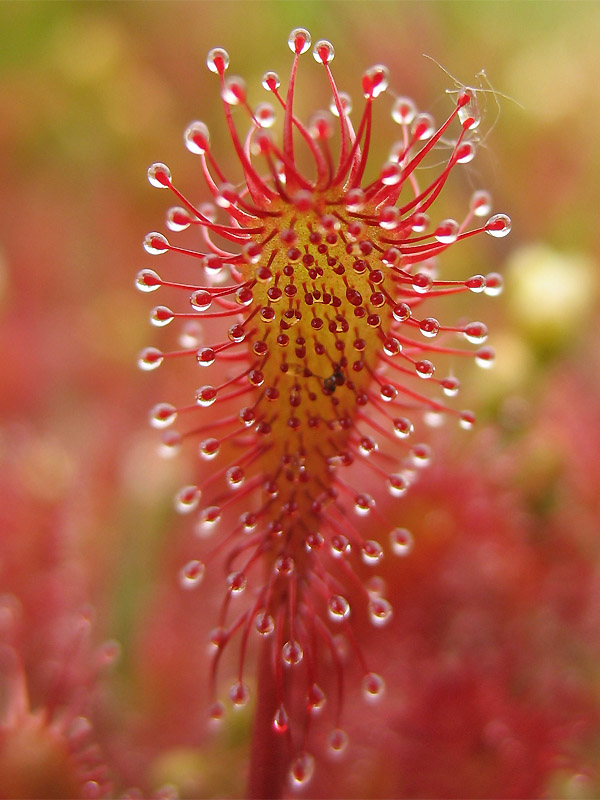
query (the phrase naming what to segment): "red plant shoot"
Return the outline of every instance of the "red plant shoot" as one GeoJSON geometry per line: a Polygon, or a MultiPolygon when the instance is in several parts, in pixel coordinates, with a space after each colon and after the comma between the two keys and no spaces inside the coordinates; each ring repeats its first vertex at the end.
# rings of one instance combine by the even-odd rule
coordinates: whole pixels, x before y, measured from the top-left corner
{"type": "Polygon", "coordinates": [[[476,191],[462,220],[446,219],[430,225],[429,215],[453,168],[474,158],[478,119],[475,89],[459,90],[449,116],[439,127],[408,98],[394,97],[391,114],[401,133],[374,181],[364,179],[372,133],[372,105],[388,88],[388,68],[377,64],[362,74],[364,108],[356,126],[351,120],[351,98],[338,90],[331,71],[333,45],[319,40],[312,51],[333,92],[330,113],[318,111],[306,124],[294,115],[293,103],[299,59],[311,46],[310,34],[299,27],[288,38],[294,61],[285,95],[275,72],[266,72],[262,84],[283,112],[281,144],[269,134],[277,116],[271,104],[249,105],[243,79],[228,75],[229,56],[221,47],[211,50],[206,63],[219,80],[228,133],[244,176],[242,185],[232,184],[214,157],[206,124],[192,121],[183,135],[188,150],[197,155],[212,202],[196,206],[176,186],[166,165],[157,162],[147,171],[150,183],[173,194],[179,203],[166,215],[169,230],[196,229],[204,243],[200,251],[179,247],[158,231],[148,234],[143,245],[152,256],[173,252],[196,259],[201,277],[192,285],[165,279],[145,268],[136,277],[139,290],[178,289],[190,303],[184,311],[157,306],[150,317],[155,326],[211,320],[215,341],[189,341],[189,347],[169,353],[146,347],[138,362],[145,371],[183,356],[202,374],[221,367],[222,380],[201,380],[192,404],[181,409],[162,402],[151,411],[152,426],[167,430],[178,418],[187,424],[183,432],[164,431],[164,445],[174,449],[184,440],[198,443],[201,459],[212,462],[210,475],[200,469],[199,485],[184,486],[175,500],[180,511],[196,513],[198,534],[220,533],[211,554],[184,565],[180,576],[183,587],[197,587],[215,557],[226,552],[226,588],[220,621],[213,635],[212,718],[224,714],[217,677],[221,653],[235,640],[239,649],[239,673],[227,692],[233,706],[244,706],[251,697],[245,674],[249,636],[264,639],[264,670],[272,699],[271,729],[287,743],[291,786],[305,786],[315,767],[309,736],[313,718],[326,701],[332,710],[331,750],[344,749],[344,678],[349,660],[361,669],[365,697],[377,700],[385,684],[353,635],[350,596],[361,597],[374,626],[385,626],[393,612],[376,579],[362,584],[363,563],[376,570],[387,549],[400,556],[411,550],[411,534],[401,527],[389,531],[381,502],[367,492],[369,484],[400,498],[430,457],[429,446],[413,440],[413,421],[441,413],[452,414],[465,429],[474,425],[474,413],[448,407],[443,397],[457,394],[459,381],[452,374],[439,376],[433,361],[468,356],[485,368],[494,360],[484,323],[445,325],[420,311],[425,302],[460,292],[498,294],[502,284],[499,275],[474,275],[462,281],[438,279],[434,260],[452,244],[483,232],[499,238],[510,232],[510,218],[500,213],[489,217],[491,200],[486,191],[476,191]],[[443,165],[423,189],[418,169],[435,149],[437,159],[443,145],[448,148],[443,165]],[[326,698],[322,686],[324,671],[334,672],[337,689],[326,698]],[[296,153],[301,147],[313,161],[312,175],[301,170],[296,153]],[[364,538],[365,519],[388,539],[364,538]],[[248,133],[241,138],[233,114],[247,117],[248,133]],[[447,340],[458,337],[477,347],[464,349],[447,340]],[[220,414],[204,420],[205,408],[215,405],[220,414]],[[243,593],[250,598],[241,612],[235,598],[243,593]],[[329,144],[335,135],[339,140],[337,158],[329,144]]]}

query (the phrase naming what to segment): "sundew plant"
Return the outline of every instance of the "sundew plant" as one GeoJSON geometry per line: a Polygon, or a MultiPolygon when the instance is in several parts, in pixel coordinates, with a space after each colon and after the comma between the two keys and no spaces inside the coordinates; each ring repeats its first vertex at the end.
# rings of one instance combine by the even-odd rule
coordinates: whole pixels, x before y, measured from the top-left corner
{"type": "Polygon", "coordinates": [[[196,590],[208,570],[224,568],[222,608],[212,633],[211,700],[208,716],[219,721],[228,703],[241,708],[254,698],[259,736],[272,743],[271,757],[250,768],[251,794],[276,794],[283,774],[293,790],[307,785],[314,771],[317,738],[335,755],[347,748],[345,689],[348,680],[361,680],[365,702],[378,702],[385,692],[385,676],[379,673],[376,653],[367,652],[353,628],[354,619],[366,614],[374,627],[384,628],[394,613],[377,570],[383,559],[409,556],[413,536],[405,527],[390,527],[383,509],[406,493],[432,455],[424,436],[428,422],[450,414],[464,429],[473,427],[475,414],[456,405],[459,384],[454,369],[465,356],[487,369],[494,358],[483,322],[444,320],[444,298],[460,293],[498,295],[502,279],[495,273],[446,279],[437,262],[446,249],[483,232],[501,238],[511,231],[508,216],[492,212],[490,194],[479,189],[454,220],[436,216],[436,201],[452,173],[475,158],[480,121],[475,90],[465,87],[453,93],[447,118],[440,123],[389,88],[388,68],[378,63],[361,76],[362,109],[353,113],[351,97],[338,89],[331,70],[335,48],[326,40],[312,46],[309,32],[298,27],[288,37],[293,60],[286,89],[275,72],[266,72],[261,83],[272,101],[252,105],[243,79],[229,74],[230,55],[220,47],[210,51],[206,62],[219,84],[230,148],[244,177],[240,183],[229,174],[227,144],[201,121],[190,122],[184,133],[185,146],[195,155],[206,186],[203,197],[185,195],[165,163],[154,163],[147,172],[151,185],[169,192],[176,204],[167,211],[168,235],[151,231],[144,240],[145,251],[167,263],[138,273],[137,288],[150,294],[165,286],[182,296],[176,308],[157,305],[150,314],[154,326],[182,325],[181,349],[169,352],[150,346],[140,354],[139,367],[148,371],[184,358],[199,385],[188,405],[176,407],[166,398],[151,410],[151,424],[162,431],[164,449],[197,448],[200,460],[196,477],[176,494],[176,508],[190,515],[197,537],[197,557],[181,565],[180,586],[196,590]],[[300,59],[311,52],[332,97],[329,109],[300,120],[293,108],[300,59]],[[367,165],[372,139],[389,137],[390,155],[370,179],[367,165]],[[197,280],[182,283],[168,257],[173,253],[185,256],[197,269],[197,280]],[[391,124],[384,135],[371,124],[374,102],[391,105],[391,124]],[[225,684],[219,668],[224,651],[236,653],[237,676],[225,684]],[[252,665],[257,644],[262,650],[257,682],[252,665]]]}

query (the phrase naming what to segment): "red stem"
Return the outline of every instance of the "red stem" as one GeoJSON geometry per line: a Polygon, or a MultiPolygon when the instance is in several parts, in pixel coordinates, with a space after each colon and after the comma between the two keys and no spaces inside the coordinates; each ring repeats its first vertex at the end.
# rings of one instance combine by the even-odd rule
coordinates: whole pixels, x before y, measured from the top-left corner
{"type": "Polygon", "coordinates": [[[264,643],[260,658],[257,686],[257,700],[254,718],[247,796],[248,800],[277,800],[283,796],[289,765],[289,750],[286,737],[276,733],[272,726],[272,720],[278,706],[277,690],[272,661],[272,649],[269,641],[264,643]]]}

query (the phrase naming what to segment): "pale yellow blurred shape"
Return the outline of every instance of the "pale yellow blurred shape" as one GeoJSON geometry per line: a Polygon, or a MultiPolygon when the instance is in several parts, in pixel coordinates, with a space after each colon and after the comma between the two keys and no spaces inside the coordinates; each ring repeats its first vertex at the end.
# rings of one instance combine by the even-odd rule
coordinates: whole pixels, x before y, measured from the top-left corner
{"type": "Polygon", "coordinates": [[[103,17],[89,15],[77,18],[70,16],[64,19],[54,32],[49,44],[49,58],[69,82],[80,85],[97,83],[107,77],[120,63],[124,49],[124,37],[115,20],[103,17]]]}
{"type": "Polygon", "coordinates": [[[514,252],[507,265],[507,303],[509,310],[519,325],[529,333],[550,343],[579,332],[591,313],[598,296],[598,266],[587,254],[574,252],[561,252],[540,243],[522,247],[514,252]]]}
{"type": "Polygon", "coordinates": [[[157,787],[175,786],[182,797],[214,796],[218,787],[218,796],[239,796],[245,778],[243,770],[231,768],[231,764],[239,763],[239,748],[234,737],[234,730],[242,726],[242,744],[246,738],[246,730],[250,717],[249,709],[243,709],[236,716],[235,720],[230,716],[226,723],[229,729],[226,738],[222,735],[204,744],[203,748],[185,747],[174,747],[163,751],[151,766],[150,782],[157,787]]]}
{"type": "Polygon", "coordinates": [[[476,384],[476,388],[483,394],[487,396],[502,396],[519,388],[530,379],[533,363],[533,356],[531,350],[520,336],[510,331],[503,331],[493,335],[493,345],[496,355],[493,366],[490,370],[478,370],[476,375],[472,378],[476,384]]]}
{"type": "Polygon", "coordinates": [[[548,782],[548,790],[545,796],[565,798],[563,800],[596,800],[598,797],[598,783],[593,780],[592,777],[583,773],[573,773],[565,769],[559,769],[550,775],[548,782]]]}

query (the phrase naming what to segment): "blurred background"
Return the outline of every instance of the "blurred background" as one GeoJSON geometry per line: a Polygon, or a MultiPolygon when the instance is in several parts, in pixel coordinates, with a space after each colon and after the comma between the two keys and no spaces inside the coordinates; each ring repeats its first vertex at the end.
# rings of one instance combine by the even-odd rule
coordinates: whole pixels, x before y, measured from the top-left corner
{"type": "MultiPolygon", "coordinates": [[[[206,198],[197,161],[183,148],[182,131],[193,118],[207,122],[222,165],[231,159],[215,77],[205,67],[206,52],[216,44],[230,51],[232,72],[246,78],[251,105],[268,99],[259,83],[265,70],[289,71],[288,32],[298,24],[335,44],[335,78],[361,111],[360,75],[365,68],[381,61],[391,69],[390,87],[442,121],[452,108],[446,90],[481,85],[482,143],[475,161],[451,180],[437,213],[460,219],[473,189],[489,188],[495,208],[512,216],[513,234],[503,241],[480,236],[452,249],[441,263],[447,275],[502,272],[506,291],[497,299],[469,295],[465,305],[438,309],[442,322],[462,313],[487,322],[498,361],[491,372],[463,366],[461,406],[477,409],[479,423],[470,434],[445,427],[431,432],[436,462],[394,513],[415,535],[414,553],[385,568],[397,614],[385,633],[364,631],[368,652],[377,654],[389,687],[385,709],[365,711],[349,689],[350,758],[318,770],[310,797],[597,797],[600,793],[600,367],[599,278],[600,6],[593,2],[247,2],[1,3],[0,22],[0,797],[243,796],[251,727],[251,710],[229,715],[218,733],[206,731],[206,642],[221,596],[221,576],[208,576],[196,594],[181,592],[176,573],[190,551],[189,533],[172,512],[172,492],[195,472],[193,453],[167,462],[157,457],[157,435],[147,425],[148,408],[181,392],[166,369],[150,374],[136,370],[137,353],[144,346],[165,344],[147,322],[151,303],[132,286],[138,269],[156,266],[140,245],[148,230],[163,230],[168,199],[147,184],[146,169],[156,159],[168,163],[178,183],[196,202],[206,198]]],[[[299,69],[298,112],[302,118],[330,101],[324,75],[308,54],[299,69]]],[[[378,103],[371,169],[376,170],[397,135],[385,94],[378,103]]]]}

